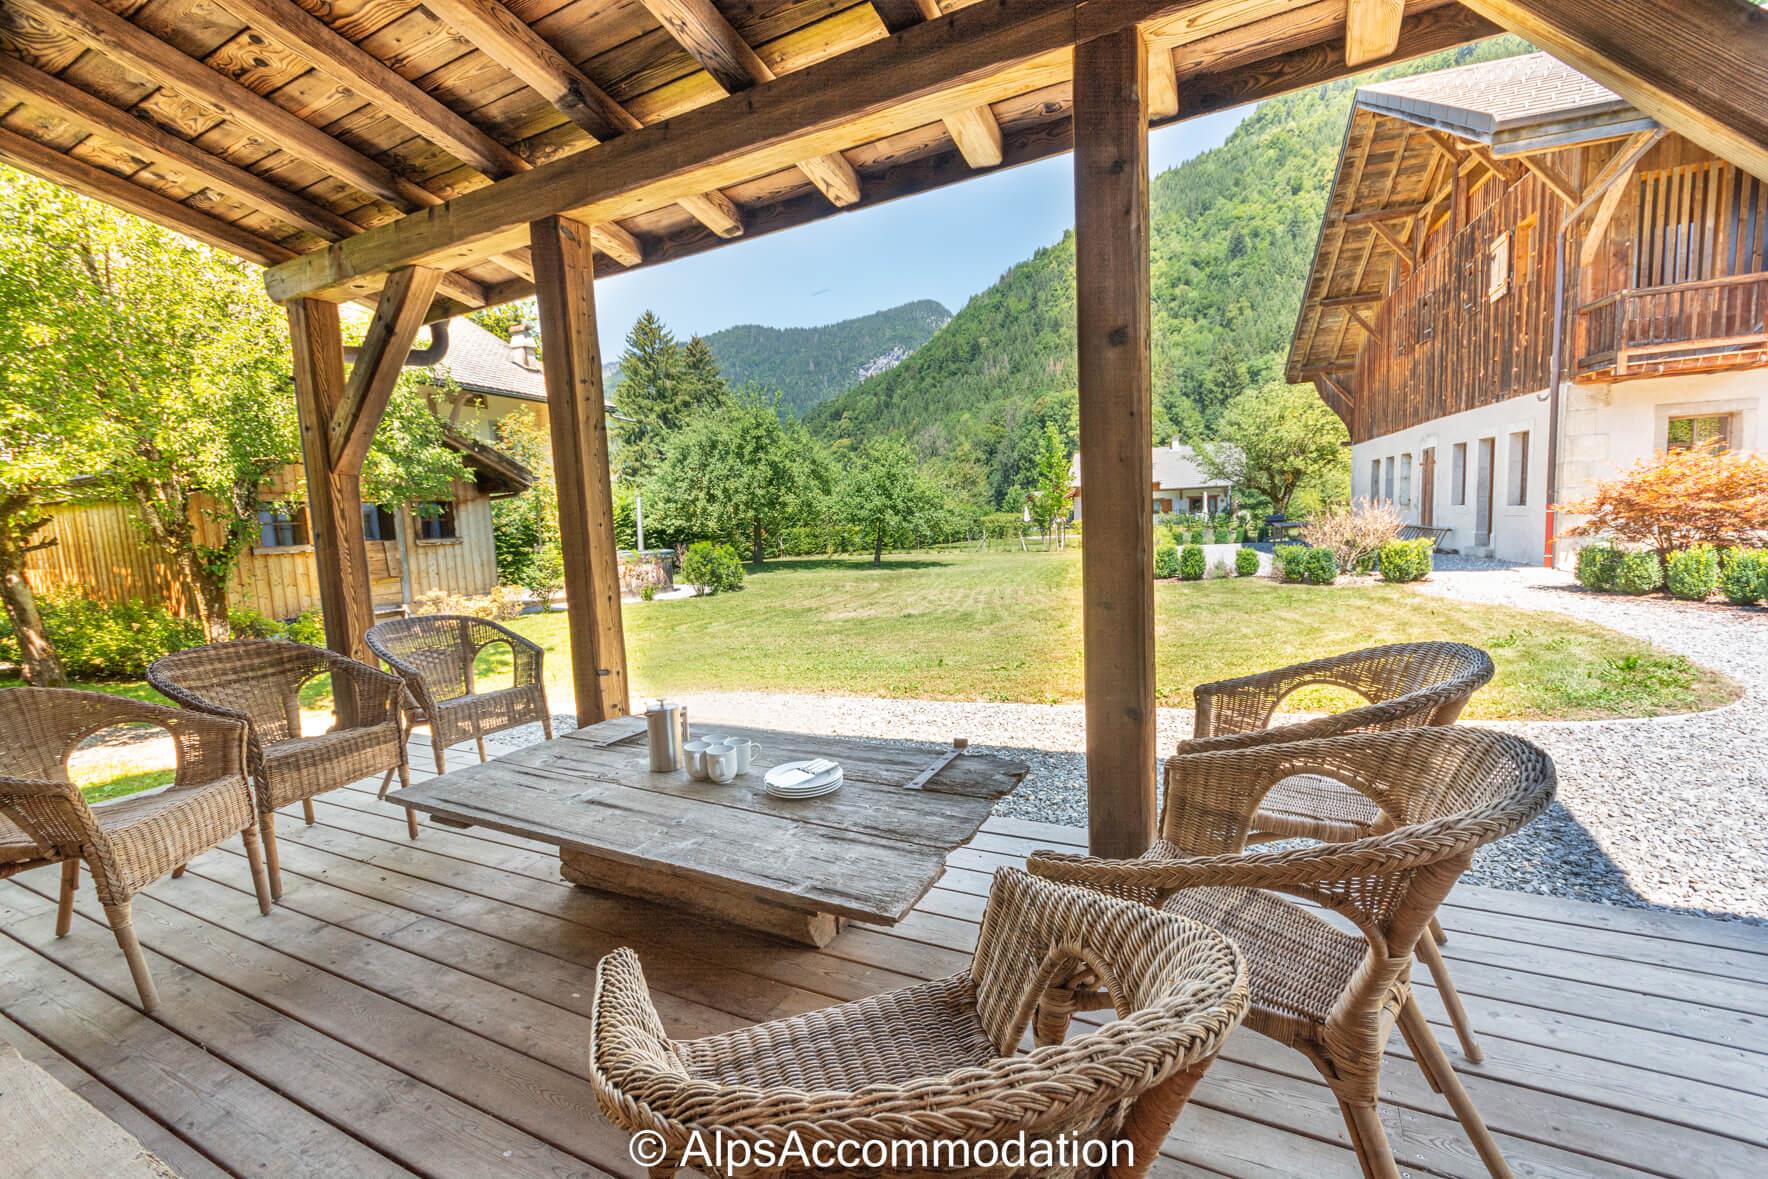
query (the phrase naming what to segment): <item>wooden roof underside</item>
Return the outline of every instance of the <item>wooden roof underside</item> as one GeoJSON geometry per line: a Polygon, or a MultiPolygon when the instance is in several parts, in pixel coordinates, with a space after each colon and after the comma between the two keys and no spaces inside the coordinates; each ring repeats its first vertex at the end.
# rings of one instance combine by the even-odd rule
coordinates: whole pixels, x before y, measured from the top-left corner
{"type": "MultiPolygon", "coordinates": [[[[974,0],[423,0],[7,0],[0,8],[0,159],[270,266],[711,103],[864,46],[974,0]]],[[[852,141],[787,168],[767,161],[702,194],[632,210],[595,226],[598,266],[605,273],[658,262],[961,179],[1068,149],[1072,84],[1067,51],[1016,63],[966,90],[984,99],[902,127],[881,119],[855,126],[852,141]]],[[[1167,122],[1317,82],[1346,72],[1345,0],[1204,0],[1178,5],[1151,26],[1153,117],[1167,122]]],[[[450,268],[435,315],[506,301],[532,290],[527,250],[515,247],[450,268]]],[[[1411,0],[1394,59],[1491,34],[1493,25],[1445,0],[1411,0]]]]}

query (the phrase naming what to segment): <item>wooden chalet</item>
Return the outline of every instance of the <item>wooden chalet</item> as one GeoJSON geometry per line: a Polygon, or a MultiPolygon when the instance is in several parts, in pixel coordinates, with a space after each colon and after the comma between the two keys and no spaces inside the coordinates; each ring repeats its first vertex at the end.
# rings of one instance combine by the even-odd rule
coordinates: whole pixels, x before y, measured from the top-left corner
{"type": "MultiPolygon", "coordinates": [[[[143,1019],[122,958],[92,936],[55,939],[56,888],[27,872],[0,887],[0,1034],[191,1174],[642,1175],[620,1135],[595,1116],[585,1076],[590,966],[605,949],[636,942],[674,1032],[708,1033],[948,974],[965,964],[990,874],[1042,844],[1123,858],[1148,848],[1156,820],[1148,168],[1148,129],[1511,30],[1567,62],[1667,131],[1754,177],[1768,176],[1768,11],[1731,0],[754,0],[0,0],[0,159],[268,266],[267,288],[288,310],[317,588],[331,647],[363,658],[374,606],[358,476],[397,375],[425,322],[536,294],[564,550],[576,716],[589,724],[629,710],[594,298],[597,279],[1072,150],[1076,214],[1079,415],[1087,515],[1083,592],[1089,831],[990,822],[899,927],[851,929],[820,951],[648,911],[637,901],[569,888],[543,847],[497,829],[430,827],[416,843],[367,781],[317,798],[310,825],[285,825],[286,901],[261,920],[227,848],[192,860],[187,876],[138,897],[135,966],[152,962],[169,1003],[143,1019]],[[357,299],[376,308],[365,342],[347,367],[337,304],[357,299]]],[[[1762,943],[1744,927],[1505,894],[1459,893],[1446,949],[1495,1050],[1468,1074],[1506,1151],[1531,1175],[1760,1174],[1762,943]]],[[[1237,1036],[1150,1169],[1158,1176],[1354,1173],[1339,1107],[1305,1060],[1261,1038],[1237,1036]]],[[[1498,146],[1444,133],[1459,219],[1484,167],[1535,204],[1545,253],[1557,202],[1581,202],[1604,176],[1552,158],[1524,181],[1498,146]]],[[[1419,1073],[1380,1112],[1408,1173],[1486,1174],[1419,1073]]],[[[1383,211],[1346,240],[1358,283],[1314,294],[1371,322],[1393,256],[1429,268],[1383,211]]],[[[1377,412],[1346,374],[1361,363],[1331,320],[1322,357],[1303,362],[1366,442],[1377,412]]],[[[1368,187],[1414,177],[1428,166],[1416,131],[1367,156],[1368,187]]],[[[1630,168],[1641,142],[1602,149],[1630,168]]],[[[64,1154],[90,1141],[66,1128],[64,1154]]],[[[83,930],[100,910],[80,897],[83,930]]]]}
{"type": "Polygon", "coordinates": [[[1768,397],[1768,186],[1761,173],[1670,129],[1609,88],[1542,52],[1369,86],[1356,99],[1291,352],[1288,378],[1313,381],[1352,431],[1354,495],[1393,502],[1416,524],[1450,529],[1449,547],[1521,561],[1565,561],[1571,547],[1557,540],[1552,505],[1573,501],[1653,452],[1715,438],[1739,450],[1768,446],[1762,423],[1768,397]]]}

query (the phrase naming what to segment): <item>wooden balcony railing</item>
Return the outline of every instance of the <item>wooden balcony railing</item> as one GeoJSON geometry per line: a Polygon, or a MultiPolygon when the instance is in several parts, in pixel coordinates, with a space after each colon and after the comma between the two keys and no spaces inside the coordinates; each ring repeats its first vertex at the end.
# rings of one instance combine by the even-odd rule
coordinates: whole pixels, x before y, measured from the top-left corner
{"type": "Polygon", "coordinates": [[[1610,372],[1617,377],[1670,367],[1683,371],[1734,364],[1738,353],[1768,351],[1768,273],[1755,273],[1654,287],[1621,290],[1579,308],[1576,340],[1577,374],[1610,372]]]}

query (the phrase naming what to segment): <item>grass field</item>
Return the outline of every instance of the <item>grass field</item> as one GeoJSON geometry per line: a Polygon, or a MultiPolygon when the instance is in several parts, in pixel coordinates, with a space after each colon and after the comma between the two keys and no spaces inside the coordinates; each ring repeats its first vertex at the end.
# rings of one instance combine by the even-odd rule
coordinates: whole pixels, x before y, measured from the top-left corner
{"type": "MultiPolygon", "coordinates": [[[[895,556],[876,569],[865,558],[787,559],[751,569],[745,590],[709,598],[629,604],[624,615],[634,696],[713,690],[760,690],[998,701],[1063,702],[1082,698],[1079,552],[943,553],[895,556]]],[[[1499,670],[1493,684],[1474,697],[1469,718],[1606,718],[1698,710],[1736,698],[1732,682],[1624,635],[1557,615],[1453,602],[1397,585],[1309,587],[1252,578],[1157,583],[1157,688],[1163,705],[1187,706],[1194,685],[1384,642],[1452,638],[1489,649],[1499,670]]],[[[555,702],[569,699],[563,615],[527,615],[514,625],[548,649],[548,678],[555,702]]],[[[1303,696],[1296,707],[1320,706],[1322,700],[1303,696]]]]}
{"type": "MultiPolygon", "coordinates": [[[[706,598],[627,604],[624,617],[634,697],[745,690],[1018,702],[1069,702],[1082,698],[1079,552],[942,553],[893,556],[876,568],[865,558],[787,559],[750,569],[745,590],[706,598]]],[[[1379,643],[1436,639],[1466,641],[1492,652],[1498,674],[1466,710],[1470,719],[1586,719],[1654,715],[1715,707],[1737,697],[1733,682],[1615,632],[1557,615],[1448,601],[1409,587],[1384,584],[1308,587],[1250,578],[1156,584],[1157,688],[1162,704],[1188,707],[1194,685],[1379,643]]],[[[125,744],[82,752],[73,776],[93,802],[169,781],[169,749],[125,744]]],[[[569,711],[570,693],[564,614],[526,615],[511,624],[547,649],[547,680],[554,710],[569,711]]],[[[324,728],[331,703],[322,680],[301,693],[311,728],[324,728]]],[[[508,670],[507,649],[497,647],[481,656],[481,685],[493,687],[508,670]]],[[[1350,702],[1316,690],[1290,698],[1291,708],[1335,708],[1350,702]]],[[[80,685],[144,699],[160,699],[144,682],[80,685]]]]}

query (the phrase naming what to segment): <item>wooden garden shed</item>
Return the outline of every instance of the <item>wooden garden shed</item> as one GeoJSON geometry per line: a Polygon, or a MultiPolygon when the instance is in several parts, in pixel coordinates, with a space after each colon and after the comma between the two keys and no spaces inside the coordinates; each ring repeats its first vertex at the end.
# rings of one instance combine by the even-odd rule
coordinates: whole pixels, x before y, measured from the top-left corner
{"type": "Polygon", "coordinates": [[[268,266],[268,290],[289,312],[318,584],[330,645],[359,655],[373,613],[357,474],[411,341],[425,321],[535,293],[539,300],[567,574],[577,714],[587,723],[628,708],[594,303],[594,280],[1072,150],[1076,206],[1081,441],[1088,511],[1084,596],[1091,846],[1098,855],[1137,854],[1153,831],[1155,739],[1151,543],[1145,518],[1151,476],[1148,129],[1512,29],[1606,85],[1655,120],[1759,176],[1768,176],[1768,14],[1740,0],[1467,0],[755,0],[7,0],[0,8],[0,159],[268,266]],[[336,304],[368,300],[376,316],[356,363],[346,372],[336,304]]]}

